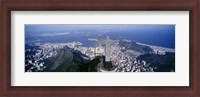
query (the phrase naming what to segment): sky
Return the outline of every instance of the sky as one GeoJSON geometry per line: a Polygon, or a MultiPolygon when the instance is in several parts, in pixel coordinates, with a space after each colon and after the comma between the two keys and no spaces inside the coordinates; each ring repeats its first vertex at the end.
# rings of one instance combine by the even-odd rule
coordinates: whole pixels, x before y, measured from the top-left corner
{"type": "Polygon", "coordinates": [[[112,38],[121,37],[126,38],[140,42],[144,43],[149,44],[166,47],[173,48],[175,48],[175,25],[159,25],[151,24],[153,25],[139,24],[140,25],[132,24],[60,24],[62,25],[56,24],[58,25],[54,24],[28,24],[26,25],[25,26],[25,31],[26,37],[30,36],[39,37],[51,37],[52,39],[58,37],[61,39],[70,38],[72,37],[72,34],[80,38],[83,36],[88,35],[88,34],[95,35],[94,33],[98,33],[105,34],[111,37],[112,38]]]}

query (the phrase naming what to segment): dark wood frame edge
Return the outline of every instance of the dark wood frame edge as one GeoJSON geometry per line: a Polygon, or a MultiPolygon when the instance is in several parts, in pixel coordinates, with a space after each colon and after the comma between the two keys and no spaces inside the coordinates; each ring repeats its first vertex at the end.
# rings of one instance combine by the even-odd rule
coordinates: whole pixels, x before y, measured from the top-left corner
{"type": "MultiPolygon", "coordinates": [[[[160,90],[167,91],[166,94],[172,95],[180,95],[184,96],[185,95],[197,97],[199,96],[199,82],[197,82],[200,81],[197,77],[197,79],[191,82],[190,80],[190,87],[106,87],[108,86],[101,87],[36,87],[16,87],[10,86],[10,82],[6,82],[8,84],[4,84],[0,86],[4,87],[2,89],[2,95],[29,95],[29,93],[18,93],[15,91],[27,91],[37,89],[38,91],[34,94],[32,95],[48,95],[47,91],[58,90],[64,92],[59,92],[58,94],[53,94],[49,93],[52,95],[74,95],[76,91],[80,94],[77,95],[83,94],[81,95],[94,95],[99,94],[97,95],[102,95],[102,93],[106,93],[108,95],[116,95],[114,94],[121,95],[131,95],[133,94],[138,95],[142,95],[142,90],[146,90],[154,92],[153,94],[151,93],[147,93],[143,95],[157,95],[159,95],[160,96],[164,94],[163,92],[159,92],[160,90]],[[175,92],[176,88],[177,89],[183,92],[175,92]],[[47,89],[46,93],[42,93],[40,92],[47,89]],[[121,93],[115,92],[119,90],[124,92],[121,93]],[[89,93],[92,91],[97,91],[94,93],[89,93]],[[197,86],[194,86],[194,83],[197,83],[197,86]],[[135,92],[139,90],[140,94],[135,92]],[[65,90],[69,91],[65,93],[64,93],[65,90]],[[185,91],[187,93],[182,93],[185,91]],[[160,89],[157,92],[156,90],[160,89]],[[113,89],[116,88],[118,89],[113,89]],[[82,92],[84,91],[85,93],[82,92]]],[[[63,9],[63,7],[59,7],[58,9],[54,8],[50,8],[48,9],[48,7],[44,8],[34,8],[22,7],[24,8],[9,7],[6,5],[11,3],[15,4],[17,2],[3,2],[2,7],[3,5],[1,12],[4,12],[4,14],[1,14],[1,21],[2,19],[1,26],[1,45],[2,45],[8,42],[5,41],[10,41],[10,36],[12,35],[8,35],[7,39],[4,38],[6,32],[9,32],[9,33],[6,34],[10,34],[10,27],[11,29],[10,19],[11,13],[9,13],[13,10],[30,10],[28,11],[35,10],[59,10],[63,9]],[[5,14],[5,9],[7,13],[7,15],[5,15],[5,14]],[[5,16],[10,16],[6,18],[5,20],[5,16]],[[9,24],[4,24],[7,22],[9,24]],[[9,27],[6,26],[9,25],[9,27]]],[[[194,16],[190,18],[190,32],[196,31],[195,32],[197,33],[194,33],[196,38],[194,38],[194,34],[193,36],[194,40],[192,40],[191,35],[190,36],[190,48],[192,43],[198,43],[198,37],[199,37],[197,32],[200,31],[198,28],[199,24],[199,21],[198,16],[200,16],[197,12],[199,11],[199,2],[192,2],[193,6],[183,8],[183,7],[177,8],[179,7],[171,8],[172,9],[166,8],[165,8],[158,9],[164,11],[167,10],[175,10],[173,9],[180,10],[190,10],[190,15],[194,16]],[[197,21],[194,20],[198,19],[197,20],[197,21]],[[197,27],[194,26],[196,25],[197,27]]],[[[121,10],[155,10],[159,8],[160,7],[151,8],[147,9],[143,8],[126,8],[122,9],[118,8],[119,9],[107,8],[102,8],[101,7],[92,9],[98,11],[99,10],[112,10],[116,11],[121,10]]],[[[11,43],[7,43],[7,48],[9,48],[8,52],[4,52],[5,47],[0,49],[1,51],[1,67],[6,68],[2,66],[4,65],[3,61],[6,63],[3,57],[6,53],[8,54],[6,59],[7,59],[8,63],[10,63],[9,59],[11,58],[10,53],[11,47],[11,43]]],[[[3,79],[5,78],[9,79],[6,81],[10,81],[10,72],[6,72],[9,74],[7,75],[3,74],[8,70],[9,71],[10,71],[10,67],[8,67],[7,70],[3,70],[1,72],[2,77],[1,84],[5,82],[3,79]]],[[[200,69],[196,68],[195,70],[194,66],[190,67],[190,71],[193,70],[195,71],[191,73],[195,73],[199,77],[197,73],[198,73],[200,69]]],[[[78,8],[67,8],[63,10],[82,10],[84,9],[78,8]]],[[[194,58],[199,58],[199,53],[198,49],[197,55],[190,57],[190,60],[194,58]]],[[[193,79],[194,75],[190,73],[190,79],[193,79]]],[[[83,10],[92,10],[90,9],[92,8],[86,8],[83,10]]],[[[197,44],[195,48],[199,48],[197,44]]],[[[197,66],[199,64],[199,60],[198,62],[197,66]]],[[[189,52],[193,52],[193,49],[192,51],[189,52]]],[[[199,59],[194,59],[197,60],[199,59]]]]}

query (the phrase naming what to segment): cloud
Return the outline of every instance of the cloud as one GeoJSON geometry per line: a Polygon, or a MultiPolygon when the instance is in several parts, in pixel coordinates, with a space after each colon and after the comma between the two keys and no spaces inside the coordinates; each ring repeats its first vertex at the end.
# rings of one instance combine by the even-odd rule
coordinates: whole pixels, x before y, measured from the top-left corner
{"type": "Polygon", "coordinates": [[[35,36],[41,36],[45,37],[50,36],[58,36],[71,34],[68,32],[63,32],[61,33],[50,33],[38,34],[35,36]]]}

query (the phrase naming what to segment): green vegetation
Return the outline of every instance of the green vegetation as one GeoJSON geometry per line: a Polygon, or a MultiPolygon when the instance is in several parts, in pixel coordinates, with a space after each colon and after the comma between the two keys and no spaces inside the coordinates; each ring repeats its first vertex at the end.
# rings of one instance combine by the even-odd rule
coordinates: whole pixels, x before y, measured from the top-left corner
{"type": "Polygon", "coordinates": [[[100,57],[97,57],[93,59],[93,60],[86,64],[74,64],[67,69],[66,72],[97,72],[96,66],[97,68],[98,63],[100,63],[99,58],[100,57]]]}
{"type": "Polygon", "coordinates": [[[173,53],[166,53],[165,55],[149,54],[142,55],[137,58],[137,60],[144,60],[148,63],[150,63],[150,67],[156,67],[158,68],[153,70],[156,72],[170,72],[172,70],[176,71],[175,70],[175,54],[173,53]]]}
{"type": "Polygon", "coordinates": [[[109,62],[104,62],[104,68],[108,70],[109,72],[112,68],[112,62],[111,61],[109,62]]]}
{"type": "Polygon", "coordinates": [[[78,51],[72,50],[66,47],[65,48],[57,52],[59,53],[54,57],[50,58],[44,62],[46,63],[44,64],[49,64],[47,68],[46,67],[46,71],[57,72],[94,72],[98,71],[96,69],[97,64],[100,62],[100,57],[97,57],[92,60],[88,60],[90,59],[85,55],[78,51]],[[86,58],[88,59],[83,59],[86,58]]]}

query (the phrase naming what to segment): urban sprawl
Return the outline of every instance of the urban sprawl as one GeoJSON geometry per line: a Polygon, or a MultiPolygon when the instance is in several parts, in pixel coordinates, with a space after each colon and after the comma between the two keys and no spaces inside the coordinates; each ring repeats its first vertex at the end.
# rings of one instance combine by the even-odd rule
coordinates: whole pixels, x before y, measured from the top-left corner
{"type": "MultiPolygon", "coordinates": [[[[38,71],[43,71],[46,66],[42,60],[44,60],[51,57],[56,56],[58,48],[59,49],[61,49],[65,47],[66,46],[70,48],[71,49],[79,51],[83,54],[87,55],[91,61],[93,59],[97,56],[105,56],[105,45],[98,43],[96,46],[92,47],[84,47],[82,43],[77,41],[72,41],[74,42],[62,43],[42,43],[38,42],[31,45],[37,46],[40,48],[38,49],[26,49],[26,51],[34,50],[36,51],[35,55],[29,56],[30,57],[34,59],[35,60],[25,60],[29,63],[25,64],[25,66],[31,65],[32,67],[28,70],[26,71],[31,72],[33,68],[37,68],[38,71]]],[[[137,57],[141,55],[142,55],[142,53],[132,50],[125,50],[124,51],[125,47],[121,47],[119,46],[119,42],[116,42],[110,45],[110,59],[112,63],[112,64],[115,68],[111,71],[109,72],[153,72],[156,67],[149,67],[150,63],[148,63],[144,60],[137,60],[137,57]]],[[[174,54],[175,50],[173,49],[155,46],[143,44],[141,43],[136,43],[138,44],[148,46],[153,49],[153,52],[154,54],[165,55],[166,52],[173,52],[174,54]]],[[[97,70],[100,72],[106,72],[106,70],[102,68],[100,64],[103,62],[100,62],[98,66],[97,64],[97,70]]],[[[92,41],[96,40],[94,39],[95,40],[90,40],[92,41]]]]}

